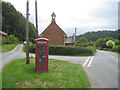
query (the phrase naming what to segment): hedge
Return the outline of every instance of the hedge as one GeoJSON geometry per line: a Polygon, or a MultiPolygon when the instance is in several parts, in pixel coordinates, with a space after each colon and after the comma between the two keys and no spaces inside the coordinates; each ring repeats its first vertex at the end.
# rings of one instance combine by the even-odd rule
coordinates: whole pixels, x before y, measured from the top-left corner
{"type": "Polygon", "coordinates": [[[92,46],[86,47],[78,47],[80,46],[77,47],[73,46],[75,47],[69,46],[49,46],[49,54],[54,55],[93,55],[95,51],[93,47],[92,46]]]}
{"type": "MultiPolygon", "coordinates": [[[[83,47],[77,46],[71,47],[73,46],[49,46],[49,54],[52,55],[94,55],[95,51],[96,53],[96,48],[93,46],[83,47]]],[[[35,53],[35,44],[31,45],[29,47],[29,52],[31,53],[35,53]]],[[[25,48],[25,50],[26,50],[26,49],[25,48]]]]}
{"type": "Polygon", "coordinates": [[[116,45],[118,46],[114,46],[112,49],[112,51],[120,52],[120,45],[116,45]]]}

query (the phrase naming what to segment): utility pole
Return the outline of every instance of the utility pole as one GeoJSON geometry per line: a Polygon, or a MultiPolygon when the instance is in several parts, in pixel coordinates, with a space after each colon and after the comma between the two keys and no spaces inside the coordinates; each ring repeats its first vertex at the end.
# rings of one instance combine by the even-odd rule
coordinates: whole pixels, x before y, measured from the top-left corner
{"type": "Polygon", "coordinates": [[[36,21],[36,40],[38,37],[38,23],[37,10],[37,0],[35,0],[35,9],[36,21]]]}
{"type": "Polygon", "coordinates": [[[29,58],[29,0],[27,0],[27,4],[26,17],[26,64],[29,64],[30,63],[29,58]]]}

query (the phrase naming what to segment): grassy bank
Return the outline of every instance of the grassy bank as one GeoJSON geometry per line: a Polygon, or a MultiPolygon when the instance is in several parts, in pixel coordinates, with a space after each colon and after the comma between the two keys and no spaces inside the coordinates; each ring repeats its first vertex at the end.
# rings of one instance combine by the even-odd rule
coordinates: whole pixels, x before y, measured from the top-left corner
{"type": "Polygon", "coordinates": [[[26,59],[18,59],[11,62],[7,64],[2,73],[2,82],[3,88],[86,88],[90,87],[90,83],[86,74],[83,69],[81,65],[75,64],[70,63],[68,62],[57,60],[50,59],[49,62],[49,69],[48,73],[35,73],[35,59],[33,58],[30,59],[30,64],[28,65],[25,64],[26,59]]]}
{"type": "Polygon", "coordinates": [[[1,45],[0,48],[0,52],[6,52],[11,50],[15,48],[18,44],[3,44],[5,45],[1,45]]]}

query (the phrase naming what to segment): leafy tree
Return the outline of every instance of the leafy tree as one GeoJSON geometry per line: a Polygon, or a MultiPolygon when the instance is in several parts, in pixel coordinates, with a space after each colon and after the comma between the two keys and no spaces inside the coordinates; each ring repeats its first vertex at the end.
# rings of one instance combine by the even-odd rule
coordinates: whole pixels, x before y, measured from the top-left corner
{"type": "MultiPolygon", "coordinates": [[[[25,41],[26,39],[26,20],[24,16],[19,12],[15,9],[13,5],[10,4],[12,3],[7,2],[7,3],[3,1],[2,2],[2,30],[8,34],[9,35],[13,35],[18,38],[19,38],[20,41],[25,41]]],[[[29,27],[30,33],[29,31],[30,41],[31,41],[35,38],[36,34],[35,33],[36,31],[34,26],[30,21],[29,23],[29,27]]]]}
{"type": "Polygon", "coordinates": [[[88,41],[85,37],[81,37],[83,38],[80,38],[80,40],[76,42],[76,45],[83,46],[85,47],[88,46],[88,41]]]}
{"type": "Polygon", "coordinates": [[[105,41],[104,38],[101,38],[95,41],[96,48],[97,47],[102,47],[103,49],[105,41]]]}
{"type": "Polygon", "coordinates": [[[106,42],[107,47],[111,48],[115,46],[115,43],[111,40],[110,40],[106,42]]]}
{"type": "Polygon", "coordinates": [[[115,46],[120,45],[120,41],[118,39],[114,39],[115,45],[117,45],[115,46]]]}

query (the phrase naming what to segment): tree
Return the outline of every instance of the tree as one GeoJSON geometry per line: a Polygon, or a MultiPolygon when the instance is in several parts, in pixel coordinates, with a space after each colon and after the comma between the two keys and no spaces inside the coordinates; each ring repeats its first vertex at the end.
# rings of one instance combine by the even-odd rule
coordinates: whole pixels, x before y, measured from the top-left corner
{"type": "Polygon", "coordinates": [[[101,38],[95,41],[95,43],[96,47],[100,47],[103,48],[105,43],[105,42],[104,38],[101,38]]]}
{"type": "MultiPolygon", "coordinates": [[[[15,9],[13,5],[11,5],[8,1],[7,3],[3,1],[2,2],[2,30],[8,34],[9,37],[9,35],[13,35],[18,38],[19,38],[20,41],[25,41],[26,39],[26,20],[24,16],[18,11],[15,9]]],[[[30,27],[29,25],[30,30],[29,34],[30,36],[30,40],[31,42],[34,38],[35,40],[36,34],[35,34],[36,32],[36,28],[35,30],[34,23],[33,25],[30,21],[29,23],[30,27]]],[[[1,20],[1,15],[0,18],[1,20]]]]}
{"type": "Polygon", "coordinates": [[[80,46],[84,46],[84,47],[88,46],[88,40],[84,37],[83,37],[79,39],[80,40],[76,42],[76,45],[80,46]]]}
{"type": "Polygon", "coordinates": [[[110,48],[114,47],[115,45],[115,43],[111,40],[110,40],[106,42],[106,46],[110,48]]]}

